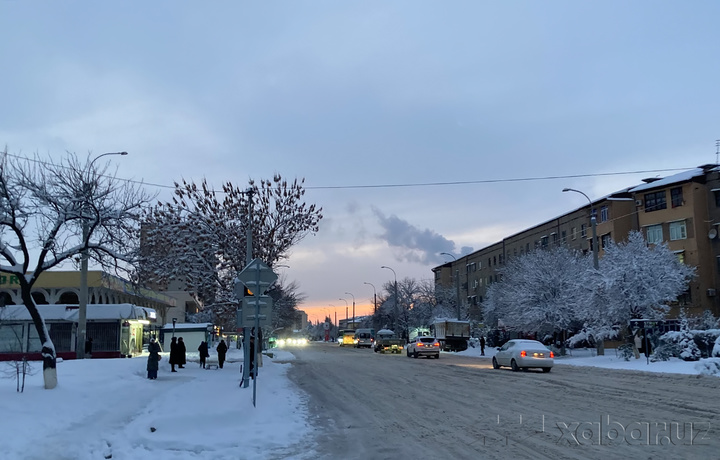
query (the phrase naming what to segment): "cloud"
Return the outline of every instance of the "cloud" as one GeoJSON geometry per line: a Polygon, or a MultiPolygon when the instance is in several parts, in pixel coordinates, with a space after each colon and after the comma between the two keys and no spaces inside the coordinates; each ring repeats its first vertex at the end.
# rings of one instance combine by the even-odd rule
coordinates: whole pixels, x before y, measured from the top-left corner
{"type": "MultiPolygon", "coordinates": [[[[444,262],[444,258],[440,253],[445,252],[455,254],[456,243],[429,229],[420,229],[394,215],[388,217],[376,208],[372,208],[383,231],[379,236],[392,248],[396,250],[396,256],[398,260],[426,264],[435,264],[444,262]]],[[[473,252],[473,247],[462,247],[458,256],[473,252]]]]}

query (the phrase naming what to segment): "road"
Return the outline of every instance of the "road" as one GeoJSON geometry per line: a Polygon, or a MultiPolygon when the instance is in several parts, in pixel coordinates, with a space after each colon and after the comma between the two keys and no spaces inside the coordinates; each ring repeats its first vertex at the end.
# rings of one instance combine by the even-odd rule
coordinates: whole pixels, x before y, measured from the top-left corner
{"type": "Polygon", "coordinates": [[[296,357],[288,376],[307,394],[312,423],[316,432],[314,458],[381,459],[424,458],[491,459],[610,459],[614,458],[651,459],[720,459],[720,379],[716,377],[650,373],[558,365],[548,374],[532,371],[515,373],[508,369],[493,370],[489,359],[459,356],[443,352],[439,360],[374,353],[367,349],[343,348],[333,344],[317,343],[293,351],[296,357]]]}

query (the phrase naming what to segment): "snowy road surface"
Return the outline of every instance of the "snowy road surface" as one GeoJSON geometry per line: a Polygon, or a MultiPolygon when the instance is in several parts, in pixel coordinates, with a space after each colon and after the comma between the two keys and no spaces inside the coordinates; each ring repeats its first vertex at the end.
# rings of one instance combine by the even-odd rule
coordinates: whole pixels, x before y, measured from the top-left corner
{"type": "Polygon", "coordinates": [[[493,370],[489,358],[466,357],[443,353],[439,359],[410,359],[404,355],[381,355],[366,349],[342,348],[332,344],[313,344],[306,348],[292,351],[297,356],[289,372],[290,379],[309,395],[310,415],[316,441],[317,458],[367,458],[380,459],[419,458],[502,459],[513,458],[558,459],[628,458],[637,459],[720,459],[720,379],[716,377],[638,372],[557,364],[550,374],[532,371],[515,373],[508,369],[493,370]]]}

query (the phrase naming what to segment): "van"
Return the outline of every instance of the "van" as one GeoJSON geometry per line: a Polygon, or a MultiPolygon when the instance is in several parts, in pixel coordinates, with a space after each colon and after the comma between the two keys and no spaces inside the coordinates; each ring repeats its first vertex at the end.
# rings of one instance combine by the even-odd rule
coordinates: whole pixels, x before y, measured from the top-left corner
{"type": "Polygon", "coordinates": [[[374,329],[357,329],[355,333],[355,347],[358,348],[364,347],[371,348],[373,347],[375,340],[375,333],[374,329]]]}

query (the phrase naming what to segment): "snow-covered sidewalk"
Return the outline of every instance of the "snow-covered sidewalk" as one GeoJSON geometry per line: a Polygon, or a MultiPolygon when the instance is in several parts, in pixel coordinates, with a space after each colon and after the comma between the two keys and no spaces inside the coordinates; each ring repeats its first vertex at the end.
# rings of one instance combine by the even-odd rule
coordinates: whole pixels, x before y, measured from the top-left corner
{"type": "Polygon", "coordinates": [[[2,458],[12,460],[147,459],[235,459],[292,458],[291,452],[308,434],[304,398],[287,379],[286,373],[290,364],[275,361],[293,360],[293,354],[277,350],[274,359],[265,358],[257,381],[256,408],[252,405],[253,387],[239,388],[241,351],[231,349],[224,369],[202,370],[196,362],[190,362],[176,373],[171,373],[167,354],[163,355],[157,380],[146,379],[146,358],[66,361],[58,363],[59,386],[53,390],[44,390],[40,362],[32,363],[36,373],[27,379],[24,393],[15,392],[15,379],[0,379],[0,432],[2,436],[2,458]]]}

